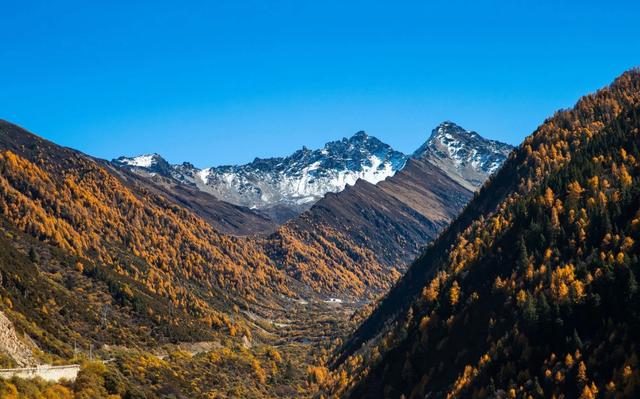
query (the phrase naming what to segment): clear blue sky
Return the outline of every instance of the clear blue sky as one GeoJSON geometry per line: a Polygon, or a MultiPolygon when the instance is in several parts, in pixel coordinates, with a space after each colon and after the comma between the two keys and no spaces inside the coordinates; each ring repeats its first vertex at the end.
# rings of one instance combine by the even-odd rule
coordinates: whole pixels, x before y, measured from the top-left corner
{"type": "Polygon", "coordinates": [[[363,129],[406,153],[418,147],[436,124],[447,119],[492,138],[516,144],[556,109],[571,106],[579,96],[603,86],[628,68],[640,65],[639,1],[441,1],[238,1],[102,1],[2,1],[2,26],[0,30],[0,116],[56,142],[104,158],[157,151],[173,162],[189,160],[200,166],[246,162],[256,157],[285,155],[304,145],[312,148],[363,129]]]}

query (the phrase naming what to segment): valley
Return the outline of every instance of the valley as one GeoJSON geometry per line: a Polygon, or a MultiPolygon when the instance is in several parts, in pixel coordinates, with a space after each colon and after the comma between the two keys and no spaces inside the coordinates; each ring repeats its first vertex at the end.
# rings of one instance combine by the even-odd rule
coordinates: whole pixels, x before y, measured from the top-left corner
{"type": "MultiPolygon", "coordinates": [[[[364,133],[329,144],[320,152],[308,150],[293,155],[304,171],[308,162],[335,165],[336,183],[328,183],[310,208],[280,225],[266,213],[218,199],[211,191],[173,172],[181,167],[168,165],[155,155],[133,165],[100,160],[50,142],[5,121],[0,126],[0,204],[2,212],[2,260],[0,264],[2,310],[15,330],[19,341],[31,345],[32,358],[28,363],[16,361],[15,352],[0,348],[4,368],[40,364],[82,364],[73,388],[77,395],[138,397],[173,396],[262,397],[315,395],[331,352],[367,313],[377,300],[402,274],[411,258],[443,229],[471,197],[472,192],[429,161],[404,156],[364,133]],[[385,163],[372,162],[372,151],[382,157],[383,150],[399,169],[380,182],[377,173],[388,173],[385,163]],[[373,182],[361,180],[342,183],[349,172],[342,168],[368,170],[373,182]],[[326,150],[327,160],[316,160],[326,150]],[[351,159],[350,164],[330,158],[351,159]],[[206,379],[214,369],[216,378],[206,379]]],[[[440,140],[451,123],[434,130],[430,141],[440,140]]],[[[55,384],[37,389],[70,389],[55,384]]]]}

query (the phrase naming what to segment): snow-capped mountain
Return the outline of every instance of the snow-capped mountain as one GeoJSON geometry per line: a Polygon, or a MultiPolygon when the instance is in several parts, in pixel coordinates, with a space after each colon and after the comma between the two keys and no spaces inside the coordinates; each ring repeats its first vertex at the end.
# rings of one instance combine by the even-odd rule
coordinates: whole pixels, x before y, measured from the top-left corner
{"type": "Polygon", "coordinates": [[[482,185],[487,178],[499,168],[513,149],[510,145],[497,141],[483,138],[476,132],[467,130],[450,121],[446,121],[437,126],[432,132],[428,140],[417,150],[413,153],[412,157],[426,160],[445,171],[453,178],[465,187],[471,190],[475,190],[482,185]]]}
{"type": "Polygon", "coordinates": [[[349,138],[330,142],[320,149],[312,150],[305,147],[286,157],[263,159],[256,158],[253,162],[243,165],[222,166],[199,169],[188,163],[170,165],[157,154],[144,155],[130,158],[122,157],[115,159],[114,163],[142,173],[159,174],[193,185],[225,201],[254,209],[263,210],[278,219],[285,219],[308,208],[327,193],[341,191],[348,185],[353,185],[359,178],[375,184],[394,174],[404,166],[407,157],[376,138],[361,131],[349,138]]]}
{"type": "MultiPolygon", "coordinates": [[[[348,185],[353,185],[359,178],[375,184],[393,175],[403,168],[409,157],[361,131],[351,137],[327,143],[323,148],[314,150],[304,147],[289,156],[264,159],[256,158],[253,162],[242,165],[217,166],[200,169],[188,162],[172,165],[156,153],[134,157],[122,157],[112,160],[115,164],[145,175],[153,176],[160,175],[190,185],[210,194],[223,201],[261,211],[277,222],[282,222],[306,210],[328,193],[341,191],[348,185]]],[[[466,130],[451,122],[444,122],[434,129],[429,139],[411,156],[427,161],[443,170],[465,188],[474,191],[502,164],[513,147],[496,141],[485,139],[475,132],[466,130]]]]}
{"type": "Polygon", "coordinates": [[[120,157],[113,160],[114,163],[134,169],[139,169],[149,173],[150,174],[157,174],[169,177],[173,172],[173,167],[163,158],[158,154],[154,153],[133,157],[120,157]]]}

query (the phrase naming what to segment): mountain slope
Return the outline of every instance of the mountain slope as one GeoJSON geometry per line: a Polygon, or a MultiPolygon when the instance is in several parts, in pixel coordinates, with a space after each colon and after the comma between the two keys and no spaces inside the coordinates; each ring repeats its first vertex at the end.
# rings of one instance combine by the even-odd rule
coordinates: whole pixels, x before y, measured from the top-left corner
{"type": "Polygon", "coordinates": [[[572,110],[562,111],[544,123],[520,147],[445,233],[422,255],[344,346],[337,363],[355,380],[339,379],[330,384],[332,392],[351,397],[538,397],[594,397],[599,393],[604,397],[635,397],[639,394],[638,347],[640,320],[640,300],[637,289],[640,206],[640,153],[638,149],[640,125],[640,71],[634,69],[622,75],[610,86],[580,100],[572,110]]]}
{"type": "Polygon", "coordinates": [[[405,167],[394,176],[374,185],[362,180],[338,193],[327,195],[309,210],[281,227],[275,236],[281,244],[271,250],[271,256],[292,275],[297,276],[303,281],[316,280],[328,288],[334,286],[348,287],[348,291],[340,293],[346,297],[360,297],[366,294],[378,294],[389,288],[405,269],[407,263],[454,218],[473,194],[455,182],[439,169],[426,162],[410,159],[405,167]],[[314,252],[300,251],[295,248],[305,248],[314,252]],[[337,279],[345,280],[337,283],[337,279]]]}
{"type": "Polygon", "coordinates": [[[139,282],[151,291],[171,301],[175,307],[209,324],[230,325],[224,313],[228,312],[235,301],[252,301],[259,297],[270,302],[281,294],[288,294],[295,283],[278,270],[255,243],[219,234],[207,223],[194,214],[140,185],[128,185],[87,156],[69,149],[59,147],[6,122],[1,122],[0,131],[0,207],[3,220],[11,227],[36,238],[44,244],[56,247],[79,260],[103,264],[122,276],[139,282]],[[232,301],[228,294],[234,294],[232,301]]]}
{"type": "Polygon", "coordinates": [[[134,170],[130,170],[126,168],[116,167],[112,164],[105,162],[104,166],[122,178],[126,184],[144,186],[146,190],[161,195],[180,206],[185,207],[212,225],[216,231],[225,234],[240,236],[267,234],[273,232],[277,227],[276,223],[265,214],[240,206],[219,200],[212,195],[188,184],[184,184],[164,174],[154,172],[148,175],[138,173],[134,170]]]}
{"type": "MultiPolygon", "coordinates": [[[[143,389],[151,397],[158,396],[169,382],[184,392],[198,393],[204,387],[215,392],[219,389],[209,381],[193,388],[181,373],[179,378],[169,372],[175,367],[188,368],[194,377],[217,366],[217,355],[239,364],[242,370],[233,375],[234,387],[242,386],[244,379],[262,372],[257,359],[268,365],[273,362],[262,345],[256,354],[243,349],[236,355],[237,346],[277,343],[280,351],[291,354],[289,369],[270,365],[267,373],[277,381],[284,377],[300,382],[305,374],[286,370],[304,369],[312,359],[307,354],[313,346],[339,334],[346,318],[353,308],[347,303],[337,308],[324,304],[315,293],[345,293],[354,282],[360,286],[367,285],[338,269],[327,275],[332,283],[326,285],[279,268],[262,248],[280,245],[273,237],[251,239],[224,236],[215,231],[204,219],[184,208],[179,201],[145,180],[75,151],[58,146],[3,121],[0,125],[0,264],[0,311],[4,312],[20,334],[30,337],[42,351],[37,354],[37,362],[72,361],[77,346],[82,352],[94,347],[94,354],[118,359],[108,368],[116,374],[156,361],[154,354],[166,345],[198,341],[223,342],[223,353],[185,364],[183,357],[162,362],[151,371],[166,373],[149,382],[144,375],[127,375],[127,389],[143,389]]],[[[372,280],[386,280],[387,286],[397,277],[385,269],[377,270],[365,262],[358,273],[372,280]]],[[[311,253],[310,264],[317,265],[330,253],[325,246],[313,254],[305,246],[291,248],[293,258],[311,253]]],[[[250,388],[266,396],[274,396],[275,385],[262,383],[250,388]]],[[[342,232],[336,230],[324,238],[343,248],[342,232]]],[[[214,381],[228,375],[222,368],[214,381]]]]}
{"type": "MultiPolygon", "coordinates": [[[[140,281],[156,292],[202,317],[201,311],[218,320],[221,316],[219,309],[229,309],[235,302],[270,302],[281,295],[342,295],[355,299],[367,292],[377,293],[391,285],[411,255],[436,234],[468,199],[468,193],[431,165],[412,160],[399,179],[363,190],[367,185],[360,185],[342,199],[329,199],[315,211],[288,226],[283,227],[273,236],[261,238],[236,238],[220,234],[211,226],[232,232],[265,229],[272,225],[259,214],[215,200],[209,195],[165,175],[170,166],[156,155],[136,164],[151,168],[155,175],[144,177],[43,140],[9,123],[3,123],[0,144],[2,151],[3,215],[20,230],[82,258],[91,257],[101,263],[114,266],[120,274],[140,281]],[[376,236],[375,240],[365,239],[367,232],[375,232],[381,225],[386,233],[376,236]],[[348,216],[340,206],[352,202],[351,215],[341,220],[337,215],[348,216]],[[229,293],[237,296],[227,300],[229,293]]],[[[388,146],[361,133],[331,145],[356,151],[353,140],[364,143],[367,148],[388,150],[388,146]]]]}

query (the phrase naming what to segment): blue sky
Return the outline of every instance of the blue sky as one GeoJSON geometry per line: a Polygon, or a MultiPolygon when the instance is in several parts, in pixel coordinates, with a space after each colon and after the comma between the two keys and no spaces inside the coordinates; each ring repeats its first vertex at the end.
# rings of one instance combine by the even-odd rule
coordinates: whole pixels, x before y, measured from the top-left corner
{"type": "Polygon", "coordinates": [[[0,1],[3,16],[0,34],[0,116],[51,140],[103,158],[158,151],[173,163],[189,160],[199,166],[246,162],[258,157],[285,155],[304,145],[313,148],[363,129],[402,151],[411,152],[426,139],[431,129],[442,120],[451,120],[489,137],[516,144],[558,108],[570,107],[580,96],[605,85],[625,70],[640,64],[640,42],[637,31],[640,6],[637,1],[464,1],[182,1],[93,2],[79,1],[0,1]]]}

